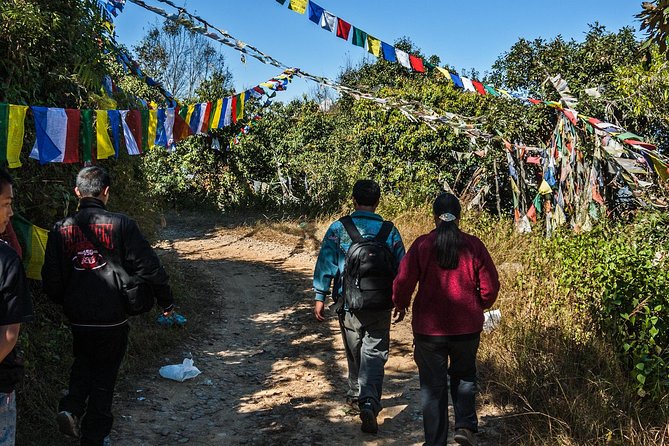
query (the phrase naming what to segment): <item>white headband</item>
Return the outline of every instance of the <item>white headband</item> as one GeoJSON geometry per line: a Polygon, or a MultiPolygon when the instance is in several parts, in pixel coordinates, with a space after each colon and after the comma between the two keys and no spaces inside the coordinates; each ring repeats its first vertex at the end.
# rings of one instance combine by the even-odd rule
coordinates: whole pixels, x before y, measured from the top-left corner
{"type": "Polygon", "coordinates": [[[439,216],[439,219],[445,222],[450,222],[456,220],[456,218],[453,214],[449,213],[444,213],[439,216]]]}

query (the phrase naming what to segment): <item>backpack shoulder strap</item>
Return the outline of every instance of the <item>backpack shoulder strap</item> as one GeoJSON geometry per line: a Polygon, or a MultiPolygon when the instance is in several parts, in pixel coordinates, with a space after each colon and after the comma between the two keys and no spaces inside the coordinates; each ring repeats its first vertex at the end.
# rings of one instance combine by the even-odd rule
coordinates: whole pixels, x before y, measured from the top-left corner
{"type": "Polygon", "coordinates": [[[385,243],[389,236],[394,226],[393,222],[388,221],[384,221],[379,231],[375,237],[376,242],[385,243]]]}
{"type": "Polygon", "coordinates": [[[357,243],[363,239],[359,231],[355,225],[351,216],[347,215],[340,218],[339,221],[343,224],[344,228],[354,243],[357,243]]]}

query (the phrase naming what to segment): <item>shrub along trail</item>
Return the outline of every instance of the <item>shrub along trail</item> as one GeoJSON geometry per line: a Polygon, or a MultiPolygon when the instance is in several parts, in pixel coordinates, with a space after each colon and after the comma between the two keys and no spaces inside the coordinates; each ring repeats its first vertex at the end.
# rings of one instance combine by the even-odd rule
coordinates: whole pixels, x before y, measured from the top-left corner
{"type": "MultiPolygon", "coordinates": [[[[379,417],[380,430],[376,436],[361,433],[357,412],[344,403],[346,366],[335,314],[326,323],[317,323],[312,314],[311,276],[321,232],[310,226],[288,224],[271,227],[228,224],[215,225],[210,219],[196,214],[169,218],[167,228],[162,231],[160,247],[166,256],[174,257],[187,280],[187,286],[198,299],[197,315],[188,313],[190,327],[186,333],[174,331],[185,340],[180,347],[167,353],[156,363],[148,363],[141,374],[126,377],[119,384],[115,407],[116,420],[111,439],[115,445],[171,445],[184,443],[198,445],[405,445],[422,444],[422,421],[420,413],[417,371],[413,361],[409,320],[393,327],[390,359],[387,365],[383,402],[384,408],[379,417]],[[158,373],[159,366],[179,363],[190,354],[202,374],[182,383],[161,378],[158,373]]],[[[480,444],[500,444],[493,407],[482,404],[479,413],[481,424],[480,444]]]]}

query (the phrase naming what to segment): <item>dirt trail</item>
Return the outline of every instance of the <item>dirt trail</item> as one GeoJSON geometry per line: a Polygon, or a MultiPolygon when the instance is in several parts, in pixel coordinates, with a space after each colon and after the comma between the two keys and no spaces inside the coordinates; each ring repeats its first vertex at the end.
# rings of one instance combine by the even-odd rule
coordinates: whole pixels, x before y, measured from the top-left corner
{"type": "MultiPolygon", "coordinates": [[[[147,364],[143,374],[121,384],[115,407],[116,420],[112,437],[114,445],[342,445],[420,445],[423,441],[417,373],[412,356],[410,325],[408,321],[393,327],[390,359],[387,365],[383,401],[384,409],[379,416],[379,434],[361,434],[358,416],[344,401],[346,368],[343,349],[335,316],[330,313],[328,322],[317,323],[312,314],[311,276],[315,259],[318,235],[295,227],[294,235],[267,229],[259,231],[243,226],[217,226],[203,217],[189,216],[169,221],[159,248],[175,251],[197,294],[205,293],[210,306],[201,309],[209,315],[201,337],[191,339],[157,364],[147,364]],[[161,365],[179,363],[189,354],[203,374],[181,384],[161,378],[157,372],[161,365]]],[[[492,408],[482,407],[480,413],[482,431],[479,444],[498,444],[495,428],[485,425],[493,414],[492,408]]]]}

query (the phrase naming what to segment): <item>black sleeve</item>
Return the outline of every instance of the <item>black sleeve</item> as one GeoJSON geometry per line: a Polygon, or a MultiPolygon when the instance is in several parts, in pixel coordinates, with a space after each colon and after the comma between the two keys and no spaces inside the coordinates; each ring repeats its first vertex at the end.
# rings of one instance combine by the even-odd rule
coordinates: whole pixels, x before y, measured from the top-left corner
{"type": "Polygon", "coordinates": [[[43,292],[55,303],[59,304],[63,304],[65,290],[68,277],[65,277],[64,269],[68,263],[64,260],[62,241],[57,228],[55,228],[50,231],[46,245],[44,263],[41,271],[43,292]]]}
{"type": "Polygon", "coordinates": [[[151,285],[154,290],[158,304],[163,308],[166,308],[173,303],[173,296],[168,282],[169,278],[155,252],[149,243],[141,233],[137,224],[134,220],[128,218],[124,222],[125,227],[123,232],[125,248],[125,256],[123,260],[123,265],[129,274],[138,276],[151,285]]]}
{"type": "Polygon", "coordinates": [[[8,325],[32,321],[34,317],[31,297],[28,288],[24,269],[18,256],[12,251],[14,255],[6,261],[3,261],[2,275],[0,286],[1,299],[0,304],[0,325],[8,325]]]}

